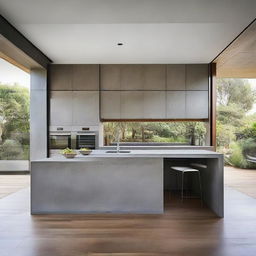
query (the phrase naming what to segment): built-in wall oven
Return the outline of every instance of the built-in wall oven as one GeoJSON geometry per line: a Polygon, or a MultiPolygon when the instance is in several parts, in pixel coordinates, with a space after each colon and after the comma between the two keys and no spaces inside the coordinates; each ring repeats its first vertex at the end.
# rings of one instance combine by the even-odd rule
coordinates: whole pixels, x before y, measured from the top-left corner
{"type": "Polygon", "coordinates": [[[97,148],[98,140],[98,134],[97,132],[89,131],[83,132],[85,131],[73,131],[69,132],[65,131],[51,131],[50,134],[50,150],[59,150],[67,148],[77,149],[84,148],[96,149],[97,148]]]}
{"type": "Polygon", "coordinates": [[[50,149],[60,149],[71,148],[71,132],[51,132],[50,135],[50,149]]]}
{"type": "Polygon", "coordinates": [[[77,132],[76,137],[76,149],[85,148],[95,149],[96,147],[96,133],[90,132],[77,132]]]}

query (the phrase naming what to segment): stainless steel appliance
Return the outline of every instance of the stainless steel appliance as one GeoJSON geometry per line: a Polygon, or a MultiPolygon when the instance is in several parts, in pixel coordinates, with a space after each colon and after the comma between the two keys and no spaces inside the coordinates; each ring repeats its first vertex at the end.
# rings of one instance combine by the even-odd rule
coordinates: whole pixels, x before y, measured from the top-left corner
{"type": "Polygon", "coordinates": [[[64,149],[68,147],[71,148],[71,132],[51,132],[50,135],[50,149],[64,149]]]}
{"type": "Polygon", "coordinates": [[[96,139],[97,137],[95,132],[77,132],[76,135],[76,149],[85,148],[95,149],[96,147],[96,143],[97,139],[96,139]]]}

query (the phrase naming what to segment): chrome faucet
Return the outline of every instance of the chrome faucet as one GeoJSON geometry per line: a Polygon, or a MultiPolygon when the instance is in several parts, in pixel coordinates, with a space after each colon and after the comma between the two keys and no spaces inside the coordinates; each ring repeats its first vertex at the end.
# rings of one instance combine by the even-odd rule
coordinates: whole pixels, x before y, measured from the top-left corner
{"type": "Polygon", "coordinates": [[[120,132],[118,129],[117,136],[117,147],[116,150],[118,154],[120,151],[120,132]]]}

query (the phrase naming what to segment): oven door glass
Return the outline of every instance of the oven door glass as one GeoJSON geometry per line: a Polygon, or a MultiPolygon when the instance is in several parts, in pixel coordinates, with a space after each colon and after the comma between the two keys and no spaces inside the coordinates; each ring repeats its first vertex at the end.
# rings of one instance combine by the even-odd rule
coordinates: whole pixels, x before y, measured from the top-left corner
{"type": "Polygon", "coordinates": [[[70,148],[71,146],[71,136],[69,135],[50,135],[50,149],[64,149],[68,147],[70,148]]]}
{"type": "Polygon", "coordinates": [[[96,149],[95,148],[95,135],[90,135],[86,134],[88,135],[77,135],[77,149],[84,148],[96,149]]]}

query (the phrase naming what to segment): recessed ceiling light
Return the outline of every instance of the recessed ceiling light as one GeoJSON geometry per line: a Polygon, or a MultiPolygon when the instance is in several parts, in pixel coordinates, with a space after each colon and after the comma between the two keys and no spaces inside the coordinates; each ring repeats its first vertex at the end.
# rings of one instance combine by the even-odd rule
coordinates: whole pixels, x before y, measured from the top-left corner
{"type": "Polygon", "coordinates": [[[119,46],[123,46],[123,43],[120,42],[116,44],[119,46]]]}

